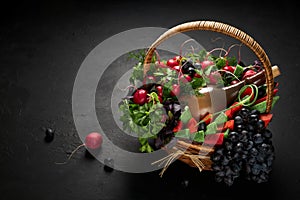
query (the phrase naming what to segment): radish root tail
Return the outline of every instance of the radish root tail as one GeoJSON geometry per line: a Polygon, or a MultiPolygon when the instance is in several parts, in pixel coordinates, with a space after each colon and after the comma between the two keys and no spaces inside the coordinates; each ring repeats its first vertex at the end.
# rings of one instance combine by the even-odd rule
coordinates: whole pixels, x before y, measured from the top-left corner
{"type": "Polygon", "coordinates": [[[85,144],[83,144],[79,145],[76,149],[75,148],[65,162],[57,162],[54,164],[60,164],[58,165],[66,164],[67,164],[67,163],[72,157],[81,147],[85,146],[85,144]]]}

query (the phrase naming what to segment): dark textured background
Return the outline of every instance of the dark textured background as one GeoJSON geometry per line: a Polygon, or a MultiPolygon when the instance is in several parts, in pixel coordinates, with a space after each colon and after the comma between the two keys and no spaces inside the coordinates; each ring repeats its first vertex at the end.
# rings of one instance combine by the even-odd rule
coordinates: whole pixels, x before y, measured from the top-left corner
{"type": "MultiPolygon", "coordinates": [[[[140,2],[124,2],[110,1],[103,3],[91,0],[85,1],[76,0],[61,2],[60,1],[12,1],[7,5],[1,4],[0,51],[0,177],[0,199],[153,199],[233,199],[267,197],[274,199],[300,199],[300,150],[300,138],[299,134],[300,122],[298,103],[300,99],[299,92],[299,58],[300,44],[299,17],[297,6],[286,1],[264,5],[260,3],[222,1],[224,3],[176,1],[162,3],[158,1],[140,2]],[[239,180],[230,188],[215,183],[210,173],[201,173],[180,163],[173,163],[162,179],[157,172],[142,174],[129,174],[117,171],[105,172],[101,163],[86,157],[82,148],[67,165],[57,165],[53,163],[65,159],[68,153],[81,143],[76,132],[72,117],[71,100],[73,83],[81,63],[93,48],[107,38],[122,31],[134,28],[151,26],[168,28],[186,21],[204,19],[215,20],[231,24],[250,34],[264,47],[273,64],[279,64],[282,74],[278,79],[281,98],[273,111],[274,117],[270,127],[274,134],[273,140],[276,148],[276,158],[270,181],[264,184],[252,184],[246,181],[239,180]],[[56,129],[55,139],[50,143],[45,143],[43,127],[52,127],[56,129]],[[188,187],[182,187],[182,181],[189,180],[188,187]]],[[[209,47],[209,41],[201,41],[205,47],[209,47]]]]}

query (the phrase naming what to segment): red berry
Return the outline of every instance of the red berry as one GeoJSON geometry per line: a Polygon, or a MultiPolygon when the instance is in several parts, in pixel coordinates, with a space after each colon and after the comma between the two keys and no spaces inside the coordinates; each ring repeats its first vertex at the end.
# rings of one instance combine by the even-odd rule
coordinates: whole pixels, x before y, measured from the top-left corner
{"type": "Polygon", "coordinates": [[[192,77],[189,75],[185,75],[185,79],[189,82],[193,81],[192,80],[192,77]]]}
{"type": "Polygon", "coordinates": [[[179,72],[181,68],[179,65],[177,65],[172,68],[173,69],[179,72]]]}
{"type": "Polygon", "coordinates": [[[156,88],[158,96],[161,96],[162,98],[163,94],[163,86],[159,85],[157,86],[156,87],[156,88]]]}
{"type": "Polygon", "coordinates": [[[244,79],[248,77],[250,77],[256,74],[256,72],[252,70],[247,70],[244,74],[242,79],[244,79]]]}
{"type": "Polygon", "coordinates": [[[173,60],[177,61],[177,63],[180,63],[180,61],[182,57],[178,55],[174,57],[173,60]]]}
{"type": "Polygon", "coordinates": [[[214,62],[209,60],[205,60],[201,62],[202,69],[204,69],[214,64],[214,62]]]}
{"type": "Polygon", "coordinates": [[[225,66],[224,65],[223,70],[228,71],[232,73],[234,73],[234,69],[235,70],[232,66],[225,66]]]}
{"type": "Polygon", "coordinates": [[[169,59],[167,62],[167,66],[171,67],[172,68],[177,65],[179,64],[176,60],[172,59],[169,59]]]}
{"type": "Polygon", "coordinates": [[[134,103],[141,105],[145,104],[148,100],[148,92],[146,90],[142,89],[139,89],[134,93],[133,98],[134,103]]]}
{"type": "Polygon", "coordinates": [[[187,83],[192,81],[192,77],[188,75],[184,75],[182,73],[179,77],[179,78],[183,83],[187,83]]]}
{"type": "Polygon", "coordinates": [[[103,138],[101,134],[96,132],[91,132],[93,133],[89,133],[85,138],[85,146],[90,149],[96,149],[100,147],[103,141],[103,138]]]}
{"type": "Polygon", "coordinates": [[[178,96],[180,92],[180,85],[176,84],[174,84],[173,83],[172,88],[170,95],[173,96],[178,96]]]}

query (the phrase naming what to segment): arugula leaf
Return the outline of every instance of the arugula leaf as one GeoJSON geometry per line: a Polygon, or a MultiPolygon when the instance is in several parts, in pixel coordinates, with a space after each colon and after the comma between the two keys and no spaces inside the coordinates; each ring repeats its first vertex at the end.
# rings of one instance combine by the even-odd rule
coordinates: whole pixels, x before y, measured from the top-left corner
{"type": "Polygon", "coordinates": [[[214,121],[216,124],[221,124],[225,123],[228,119],[225,113],[223,112],[221,112],[216,118],[214,121]]]}
{"type": "Polygon", "coordinates": [[[243,73],[244,69],[241,65],[237,64],[235,70],[234,71],[234,75],[238,77],[241,77],[243,73]]]}
{"type": "Polygon", "coordinates": [[[190,139],[190,134],[189,129],[183,129],[175,133],[175,137],[179,138],[190,139]]]}
{"type": "Polygon", "coordinates": [[[207,128],[205,133],[206,135],[211,134],[213,134],[217,132],[217,123],[215,122],[211,122],[211,123],[207,125],[207,128]]]}
{"type": "Polygon", "coordinates": [[[190,134],[190,139],[196,142],[204,142],[205,134],[203,130],[190,134]]]}
{"type": "Polygon", "coordinates": [[[191,82],[191,85],[193,89],[196,89],[200,87],[203,87],[205,82],[204,82],[203,78],[197,78],[195,76],[191,82]]]}
{"type": "Polygon", "coordinates": [[[223,68],[226,64],[226,59],[221,57],[220,57],[218,58],[217,58],[215,62],[216,62],[216,65],[218,69],[219,69],[223,68]]]}
{"type": "Polygon", "coordinates": [[[188,122],[192,117],[192,115],[188,106],[186,106],[185,105],[184,110],[181,114],[180,119],[184,124],[188,123],[188,122]]]}
{"type": "MultiPolygon", "coordinates": [[[[267,102],[266,100],[262,102],[254,105],[249,108],[253,110],[257,110],[261,113],[265,113],[266,109],[267,102]]],[[[271,108],[272,110],[275,104],[279,99],[279,96],[274,96],[273,99],[271,108]]]]}

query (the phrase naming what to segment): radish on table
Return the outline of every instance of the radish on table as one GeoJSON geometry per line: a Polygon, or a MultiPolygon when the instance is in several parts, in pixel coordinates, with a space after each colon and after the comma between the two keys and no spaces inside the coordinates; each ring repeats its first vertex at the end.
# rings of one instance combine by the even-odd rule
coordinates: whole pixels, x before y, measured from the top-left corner
{"type": "Polygon", "coordinates": [[[103,135],[97,132],[90,132],[85,138],[85,142],[82,144],[76,147],[72,152],[65,162],[59,162],[55,164],[66,164],[77,151],[82,147],[86,147],[88,151],[89,150],[95,150],[99,149],[102,145],[103,141],[103,135]]]}

